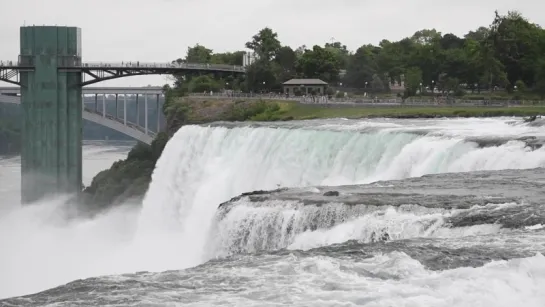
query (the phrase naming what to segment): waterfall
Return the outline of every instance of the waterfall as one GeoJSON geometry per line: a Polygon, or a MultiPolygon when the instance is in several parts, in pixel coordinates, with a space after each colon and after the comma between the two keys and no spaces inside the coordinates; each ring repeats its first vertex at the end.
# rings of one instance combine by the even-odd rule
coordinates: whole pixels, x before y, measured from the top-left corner
{"type": "MultiPolygon", "coordinates": [[[[210,230],[215,221],[218,204],[247,191],[275,189],[279,187],[299,187],[321,185],[329,186],[367,183],[381,180],[400,179],[428,174],[465,171],[533,168],[545,165],[545,149],[530,150],[524,142],[515,140],[504,142],[499,146],[480,147],[477,142],[469,141],[468,134],[473,139],[481,134],[490,136],[490,131],[465,130],[462,134],[460,128],[449,130],[449,122],[443,122],[438,126],[446,133],[414,133],[414,129],[384,129],[380,126],[362,131],[351,129],[298,128],[237,125],[232,127],[212,126],[186,126],[180,129],[168,143],[155,169],[150,187],[145,198],[139,224],[139,234],[169,235],[183,248],[184,260],[187,265],[195,265],[207,260],[208,254],[205,247],[210,244],[210,230]]],[[[257,227],[256,231],[266,231],[267,227],[292,227],[291,237],[312,226],[306,222],[316,209],[298,210],[293,209],[276,213],[268,218],[267,226],[257,227]]],[[[419,217],[411,213],[400,217],[402,224],[418,220],[420,224],[413,235],[428,231],[441,224],[441,217],[431,213],[419,217]]],[[[327,222],[332,226],[346,220],[346,216],[358,217],[367,224],[371,216],[346,210],[334,215],[327,222]]],[[[268,238],[264,244],[273,248],[299,244],[295,236],[288,240],[284,238],[268,238]]],[[[504,121],[491,122],[484,119],[488,129],[495,124],[501,130],[508,129],[504,121]]],[[[230,218],[223,221],[236,223],[225,227],[226,231],[234,229],[237,223],[252,223],[230,218]]],[[[244,249],[250,251],[260,248],[247,237],[244,249]]],[[[527,128],[517,126],[511,126],[519,132],[527,128]]],[[[329,206],[319,209],[336,211],[329,206]]],[[[260,216],[257,210],[253,216],[260,216]]],[[[389,209],[381,213],[387,215],[389,209]]],[[[477,123],[481,120],[471,119],[477,123]]]]}

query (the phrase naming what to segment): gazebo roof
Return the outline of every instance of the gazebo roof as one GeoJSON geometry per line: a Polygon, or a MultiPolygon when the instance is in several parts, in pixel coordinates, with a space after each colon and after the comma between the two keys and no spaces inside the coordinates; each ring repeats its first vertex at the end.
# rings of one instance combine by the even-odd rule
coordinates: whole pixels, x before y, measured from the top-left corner
{"type": "Polygon", "coordinates": [[[283,85],[328,85],[328,83],[323,81],[319,79],[292,79],[283,83],[283,85]]]}

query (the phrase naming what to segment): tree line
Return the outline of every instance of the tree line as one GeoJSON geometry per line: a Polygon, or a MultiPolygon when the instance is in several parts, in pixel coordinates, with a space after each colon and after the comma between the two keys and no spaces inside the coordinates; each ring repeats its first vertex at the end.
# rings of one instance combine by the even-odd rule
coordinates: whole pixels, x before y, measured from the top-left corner
{"type": "MultiPolygon", "coordinates": [[[[326,43],[322,46],[316,45],[310,48],[303,46],[294,49],[281,43],[276,32],[269,28],[262,29],[246,43],[246,47],[257,54],[257,60],[248,67],[247,75],[241,77],[204,75],[198,76],[176,76],[176,87],[192,92],[215,91],[226,89],[249,91],[281,91],[281,84],[292,78],[319,78],[334,86],[364,89],[370,92],[389,92],[391,84],[405,84],[405,95],[410,96],[420,92],[432,92],[451,93],[461,95],[469,90],[475,92],[496,90],[533,92],[545,97],[545,30],[527,19],[519,13],[513,11],[501,16],[496,11],[492,23],[469,32],[462,37],[449,33],[444,34],[434,29],[424,29],[398,41],[383,40],[377,45],[365,44],[353,52],[340,42],[326,43]]],[[[245,51],[215,53],[210,49],[198,44],[188,48],[185,58],[175,60],[179,62],[241,65],[245,51]]]]}

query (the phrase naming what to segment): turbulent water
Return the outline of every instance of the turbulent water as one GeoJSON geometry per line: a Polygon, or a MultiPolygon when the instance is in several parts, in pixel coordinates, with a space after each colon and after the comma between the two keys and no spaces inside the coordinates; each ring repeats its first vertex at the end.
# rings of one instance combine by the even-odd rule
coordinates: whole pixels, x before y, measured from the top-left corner
{"type": "MultiPolygon", "coordinates": [[[[167,145],[159,161],[143,204],[121,207],[92,220],[65,220],[60,213],[62,200],[53,200],[25,208],[15,205],[0,216],[0,298],[0,306],[278,306],[530,306],[545,306],[545,146],[545,127],[538,122],[527,124],[517,119],[412,120],[335,120],[256,124],[228,123],[182,127],[167,145]]],[[[15,184],[3,185],[16,176],[17,160],[2,165],[2,195],[18,190],[15,184]]],[[[88,160],[112,161],[89,151],[88,160]]]]}

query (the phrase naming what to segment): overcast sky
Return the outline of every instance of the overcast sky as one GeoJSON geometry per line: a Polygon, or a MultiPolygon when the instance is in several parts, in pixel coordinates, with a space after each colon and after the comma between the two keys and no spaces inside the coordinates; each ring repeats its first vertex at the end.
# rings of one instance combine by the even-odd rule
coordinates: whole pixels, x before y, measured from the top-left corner
{"type": "MultiPolygon", "coordinates": [[[[294,48],[303,45],[323,44],[332,40],[341,41],[353,50],[364,44],[371,43],[375,44],[384,39],[395,40],[412,35],[415,31],[426,28],[434,28],[444,33],[451,32],[459,36],[482,25],[486,26],[491,23],[496,9],[503,13],[515,9],[534,22],[545,26],[545,1],[541,0],[398,0],[380,1],[358,0],[129,0],[0,0],[0,60],[17,60],[19,46],[19,27],[23,25],[59,25],[76,26],[82,28],[84,61],[112,61],[166,62],[184,56],[188,46],[199,43],[217,52],[243,50],[244,44],[260,29],[268,26],[277,32],[281,42],[294,48]]],[[[165,83],[165,77],[132,77],[101,83],[100,86],[125,86],[160,85],[165,83]]]]}

